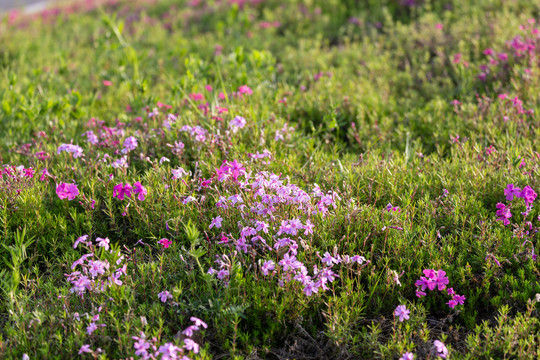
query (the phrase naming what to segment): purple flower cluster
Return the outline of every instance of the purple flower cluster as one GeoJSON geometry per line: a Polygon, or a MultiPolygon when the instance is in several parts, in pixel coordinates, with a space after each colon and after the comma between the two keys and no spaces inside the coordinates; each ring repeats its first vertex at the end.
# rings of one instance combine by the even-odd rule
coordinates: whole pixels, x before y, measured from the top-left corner
{"type": "MultiPolygon", "coordinates": [[[[504,191],[505,196],[507,201],[512,201],[516,198],[521,198],[525,201],[526,211],[521,214],[527,216],[532,208],[532,205],[538,195],[535,192],[530,186],[526,186],[522,189],[514,186],[514,184],[508,184],[504,191]]],[[[512,217],[511,206],[500,203],[496,204],[497,211],[496,212],[497,217],[497,221],[502,221],[505,226],[511,223],[509,219],[512,217]]]]}
{"type": "Polygon", "coordinates": [[[72,153],[74,158],[78,158],[84,155],[83,149],[80,146],[71,144],[63,144],[59,146],[57,150],[57,154],[59,154],[62,152],[67,152],[72,153]]]}
{"type": "Polygon", "coordinates": [[[200,345],[192,339],[193,335],[202,328],[206,329],[208,325],[200,319],[195,317],[191,317],[190,320],[193,324],[181,332],[184,336],[183,342],[183,346],[178,346],[170,342],[157,347],[158,342],[157,338],[147,339],[146,335],[142,332],[137,336],[131,337],[136,341],[134,345],[135,353],[138,357],[144,360],[152,359],[171,360],[191,360],[186,354],[193,353],[198,354],[200,350],[200,345]]]}
{"type": "Polygon", "coordinates": [[[316,252],[321,265],[311,264],[312,271],[300,260],[299,243],[304,248],[308,247],[308,237],[313,236],[315,225],[312,221],[313,216],[329,216],[331,208],[336,209],[341,198],[336,192],[331,191],[324,193],[315,183],[313,190],[309,193],[277,175],[267,172],[261,172],[251,176],[241,164],[235,160],[231,162],[224,162],[213,176],[234,194],[228,197],[218,195],[216,205],[220,215],[214,217],[208,228],[219,229],[226,226],[223,219],[239,217],[243,220],[237,223],[238,233],[221,234],[219,244],[233,252],[229,254],[217,255],[216,259],[217,269],[210,268],[208,273],[227,283],[232,270],[231,258],[243,254],[254,262],[254,268],[259,268],[261,273],[265,276],[277,277],[280,287],[293,281],[300,283],[306,296],[310,296],[322,290],[327,290],[329,286],[338,276],[332,267],[339,264],[351,267],[355,263],[361,265],[367,263],[365,257],[359,256],[339,255],[336,248],[332,254],[326,251],[322,257],[316,252]]]}
{"type": "Polygon", "coordinates": [[[452,299],[447,303],[450,308],[454,308],[457,304],[464,304],[465,296],[459,295],[451,288],[445,289],[448,284],[449,284],[449,280],[447,276],[445,271],[441,270],[436,271],[432,269],[424,269],[423,272],[425,276],[423,276],[418,280],[416,281],[415,286],[417,287],[416,294],[419,297],[427,296],[425,290],[427,289],[431,291],[437,290],[441,292],[446,289],[448,291],[446,291],[448,295],[452,296],[452,299]]]}
{"type": "Polygon", "coordinates": [[[109,287],[115,285],[119,286],[123,284],[121,278],[126,275],[127,265],[122,263],[124,259],[119,250],[109,250],[109,239],[95,238],[96,245],[93,244],[88,235],[85,235],[78,238],[74,244],[74,249],[80,244],[86,245],[90,252],[84,255],[73,263],[71,267],[72,270],[80,266],[80,270],[75,271],[70,274],[66,274],[67,279],[72,285],[70,292],[82,296],[87,292],[103,292],[109,287]],[[100,259],[96,253],[98,247],[108,251],[116,260],[111,264],[107,259],[100,259]]]}
{"type": "Polygon", "coordinates": [[[129,183],[124,184],[120,183],[114,187],[113,192],[113,197],[117,197],[120,200],[124,200],[125,197],[131,198],[132,193],[138,194],[137,198],[140,201],[144,201],[147,194],[147,189],[138,181],[131,186],[129,183]]]}

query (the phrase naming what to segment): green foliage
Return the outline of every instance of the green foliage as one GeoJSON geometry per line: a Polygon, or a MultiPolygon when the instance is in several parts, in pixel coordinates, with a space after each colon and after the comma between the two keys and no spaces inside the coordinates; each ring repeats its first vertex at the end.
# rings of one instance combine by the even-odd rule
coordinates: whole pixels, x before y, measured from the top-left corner
{"type": "MultiPolygon", "coordinates": [[[[433,340],[445,341],[452,359],[539,358],[538,316],[539,268],[534,252],[538,246],[538,200],[527,215],[522,199],[513,201],[511,226],[496,221],[497,202],[506,203],[504,189],[508,183],[540,189],[538,148],[540,99],[539,54],[531,57],[514,56],[508,41],[527,34],[528,19],[538,17],[540,6],[533,1],[416,1],[414,7],[397,0],[271,0],[242,4],[223,1],[165,1],[154,3],[127,1],[56,15],[3,20],[0,24],[0,162],[36,170],[33,178],[0,178],[0,283],[0,358],[72,358],[84,343],[103,350],[98,359],[135,357],[132,337],[141,334],[181,346],[191,315],[202,319],[210,325],[196,336],[202,348],[197,358],[399,358],[404,352],[414,352],[417,358],[435,358],[433,340]],[[250,259],[239,251],[226,254],[231,270],[227,284],[207,272],[225,249],[218,243],[223,235],[237,236],[245,214],[229,212],[221,230],[209,229],[220,196],[229,197],[237,189],[215,186],[216,171],[224,161],[236,160],[254,174],[261,170],[279,174],[307,191],[317,184],[324,190],[335,190],[342,199],[328,217],[312,215],[317,230],[300,244],[299,259],[312,266],[323,252],[363,255],[370,263],[356,270],[342,269],[329,290],[307,297],[297,281],[279,287],[277,279],[261,276],[262,259],[250,259]],[[96,251],[96,258],[114,263],[123,255],[128,266],[123,285],[77,297],[65,275],[84,252],[73,247],[74,240],[84,235],[110,238],[113,252],[96,251]],[[417,298],[414,285],[425,269],[444,269],[455,292],[466,296],[465,304],[450,310],[443,292],[417,298]],[[144,201],[121,201],[112,195],[115,184],[141,182],[149,191],[144,201]],[[485,48],[510,55],[508,61],[493,66],[485,82],[479,78],[481,66],[489,63],[485,48]],[[122,144],[129,135],[138,138],[138,148],[125,156],[128,167],[113,168],[110,163],[121,158],[122,144]],[[81,194],[73,201],[57,197],[56,185],[76,182],[81,194]],[[96,146],[89,144],[87,132],[107,128],[111,135],[96,146]],[[200,142],[183,130],[184,125],[204,127],[209,141],[200,142]],[[411,309],[411,320],[401,323],[392,314],[399,304],[411,309]],[[84,148],[84,157],[58,151],[59,145],[73,143],[84,148]],[[238,114],[247,120],[246,126],[233,133],[229,124],[238,114]],[[88,335],[89,319],[98,314],[104,326],[88,335]],[[519,114],[510,99],[519,98],[533,115],[519,114]],[[191,174],[173,180],[171,170],[181,167],[191,174]],[[167,129],[162,122],[168,111],[178,117],[167,129]],[[157,295],[167,289],[174,298],[163,304],[157,295]],[[244,84],[254,92],[249,95],[237,95],[244,84]],[[173,242],[167,249],[157,243],[163,237],[173,242]],[[400,212],[386,211],[387,203],[400,207],[400,212]],[[267,150],[272,158],[253,159],[267,150]],[[161,116],[148,116],[156,108],[161,116]],[[191,195],[198,201],[183,203],[191,195]]],[[[292,207],[277,215],[299,216],[292,207]]]]}

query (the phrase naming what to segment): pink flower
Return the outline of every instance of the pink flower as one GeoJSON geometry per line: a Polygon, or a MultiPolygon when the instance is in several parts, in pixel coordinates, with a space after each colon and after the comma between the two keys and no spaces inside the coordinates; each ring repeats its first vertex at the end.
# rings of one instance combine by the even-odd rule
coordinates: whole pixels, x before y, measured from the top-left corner
{"type": "Polygon", "coordinates": [[[192,340],[188,338],[187,338],[185,339],[184,340],[184,348],[188,350],[189,351],[193,351],[194,353],[198,353],[199,351],[199,345],[195,342],[192,340]]]}
{"type": "Polygon", "coordinates": [[[89,345],[85,344],[87,345],[82,345],[78,353],[80,355],[84,353],[92,353],[92,350],[90,349],[90,345],[89,345]]]}
{"type": "Polygon", "coordinates": [[[177,360],[178,358],[178,352],[182,350],[178,347],[171,343],[167,343],[165,344],[160,346],[158,350],[158,352],[162,354],[161,360],[177,360]]]}
{"type": "Polygon", "coordinates": [[[147,192],[146,188],[142,186],[142,184],[138,181],[133,184],[133,190],[135,194],[138,194],[138,197],[137,197],[139,201],[144,201],[147,194],[147,192]]]}
{"type": "Polygon", "coordinates": [[[410,352],[407,352],[406,354],[405,352],[399,360],[414,360],[414,354],[410,352]]]}
{"type": "Polygon", "coordinates": [[[445,289],[447,284],[449,284],[449,280],[447,276],[446,278],[446,274],[445,271],[441,270],[438,270],[437,275],[437,279],[436,277],[435,282],[437,286],[439,291],[441,291],[445,289]]]}
{"type": "Polygon", "coordinates": [[[273,271],[275,269],[275,265],[273,261],[272,260],[269,260],[265,261],[261,269],[264,275],[267,276],[269,272],[269,271],[273,271]]]}
{"type": "Polygon", "coordinates": [[[395,309],[394,314],[394,316],[399,317],[399,321],[402,322],[409,319],[410,310],[406,309],[406,306],[404,305],[400,305],[395,309]]]}
{"type": "Polygon", "coordinates": [[[104,86],[108,87],[112,85],[112,82],[108,80],[103,80],[102,82],[104,86]]]}
{"type": "Polygon", "coordinates": [[[109,250],[109,248],[110,240],[107,238],[102,238],[98,237],[97,239],[96,237],[96,242],[97,242],[99,247],[103,247],[106,249],[104,250],[109,250]]]}
{"type": "Polygon", "coordinates": [[[246,119],[240,116],[236,116],[230,123],[229,125],[232,129],[234,134],[235,133],[238,131],[238,129],[243,128],[246,124],[246,119]]]}
{"type": "Polygon", "coordinates": [[[168,248],[172,243],[173,242],[165,238],[163,238],[157,242],[162,245],[164,249],[168,248]]]}
{"type": "Polygon", "coordinates": [[[79,191],[76,185],[74,184],[62,183],[58,185],[57,184],[56,192],[59,198],[62,199],[68,198],[68,200],[74,200],[79,193],[79,191]]]}
{"type": "Polygon", "coordinates": [[[164,303],[167,302],[168,299],[172,299],[172,294],[171,294],[167,291],[163,291],[158,294],[158,298],[164,303]]]}
{"type": "Polygon", "coordinates": [[[448,350],[445,345],[445,344],[438,340],[435,340],[434,343],[437,353],[438,356],[442,358],[446,358],[448,354],[448,350]]]}
{"type": "Polygon", "coordinates": [[[74,242],[73,248],[77,248],[78,244],[81,243],[88,245],[87,238],[88,240],[88,235],[84,235],[76,239],[75,244],[74,242]]]}
{"type": "Polygon", "coordinates": [[[122,153],[127,153],[130,151],[135,150],[135,149],[138,145],[138,141],[135,137],[131,136],[124,140],[122,153]]]}
{"type": "Polygon", "coordinates": [[[200,319],[196,317],[191,317],[190,320],[191,321],[197,326],[202,327],[206,329],[208,326],[207,324],[200,319]]]}
{"type": "Polygon", "coordinates": [[[251,95],[252,93],[252,89],[246,85],[243,85],[239,87],[238,92],[241,94],[246,94],[251,95]]]}
{"type": "Polygon", "coordinates": [[[221,223],[223,219],[222,217],[218,216],[217,217],[213,219],[209,227],[209,229],[210,229],[214,228],[212,227],[221,228],[221,223]]]}
{"type": "Polygon", "coordinates": [[[124,187],[123,183],[119,183],[121,184],[116,185],[113,190],[113,197],[117,197],[120,200],[124,200],[124,196],[130,198],[132,193],[132,187],[128,182],[124,187]]]}
{"type": "Polygon", "coordinates": [[[195,325],[191,325],[183,331],[182,330],[182,334],[186,335],[188,337],[192,337],[194,333],[194,331],[198,331],[199,329],[199,327],[195,325]]]}

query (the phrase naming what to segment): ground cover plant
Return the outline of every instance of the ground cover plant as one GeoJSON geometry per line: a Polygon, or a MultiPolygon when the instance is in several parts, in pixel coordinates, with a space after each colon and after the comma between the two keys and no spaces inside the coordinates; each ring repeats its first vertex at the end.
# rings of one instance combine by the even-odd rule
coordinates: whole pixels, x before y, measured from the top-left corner
{"type": "Polygon", "coordinates": [[[0,252],[0,358],[191,359],[487,359],[540,357],[538,234],[540,220],[537,195],[539,184],[540,5],[526,0],[422,1],[255,0],[169,1],[79,1],[30,15],[15,11],[4,15],[0,24],[0,252]]]}

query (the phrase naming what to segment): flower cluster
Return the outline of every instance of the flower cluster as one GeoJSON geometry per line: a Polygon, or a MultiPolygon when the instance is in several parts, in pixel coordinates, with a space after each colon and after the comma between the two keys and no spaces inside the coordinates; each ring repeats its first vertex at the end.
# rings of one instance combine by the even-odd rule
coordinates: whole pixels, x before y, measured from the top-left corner
{"type": "Polygon", "coordinates": [[[84,155],[83,149],[80,146],[72,144],[63,144],[59,146],[57,150],[57,154],[59,154],[62,152],[67,152],[72,153],[74,158],[78,158],[84,155]]]}
{"type": "Polygon", "coordinates": [[[134,345],[135,353],[138,357],[144,360],[150,359],[173,360],[191,360],[186,354],[190,352],[197,354],[200,350],[200,345],[192,339],[193,335],[202,328],[206,329],[208,325],[200,319],[196,317],[191,317],[190,320],[192,324],[181,332],[184,337],[183,344],[181,347],[169,342],[162,345],[158,348],[157,343],[158,342],[157,338],[147,339],[146,335],[142,332],[137,336],[131,337],[136,341],[134,345]]]}
{"type": "MultiPolygon", "coordinates": [[[[517,198],[521,198],[525,201],[526,208],[525,212],[522,212],[522,215],[527,216],[532,208],[532,205],[538,195],[535,192],[530,186],[526,186],[522,189],[514,186],[514,184],[508,184],[504,191],[505,196],[507,201],[512,201],[517,198]]],[[[497,217],[497,221],[502,221],[505,226],[511,223],[509,219],[512,218],[511,207],[502,203],[498,203],[496,206],[497,210],[496,213],[497,217]]]]}
{"type": "Polygon", "coordinates": [[[78,238],[74,244],[74,249],[80,244],[86,245],[90,252],[84,255],[72,264],[71,269],[73,270],[80,266],[80,270],[75,271],[70,274],[66,274],[67,279],[72,285],[70,292],[82,296],[87,292],[103,292],[109,287],[115,285],[119,286],[123,284],[121,278],[126,275],[127,265],[122,263],[124,259],[119,250],[109,250],[109,239],[96,237],[94,245],[87,234],[78,238]],[[101,259],[96,253],[100,247],[104,251],[108,251],[110,256],[115,260],[111,263],[106,259],[101,259]]]}
{"type": "Polygon", "coordinates": [[[131,196],[133,193],[138,195],[137,198],[140,201],[144,201],[147,194],[147,189],[138,181],[131,186],[129,183],[124,184],[120,183],[115,186],[113,190],[113,197],[117,197],[120,200],[124,200],[125,197],[131,198],[131,196]]]}
{"type": "Polygon", "coordinates": [[[459,304],[463,305],[466,298],[464,296],[456,294],[452,287],[447,289],[445,288],[449,284],[449,280],[447,276],[445,271],[441,270],[436,271],[432,269],[424,269],[423,272],[425,276],[423,276],[418,280],[416,281],[415,286],[417,287],[416,294],[419,297],[427,296],[425,290],[427,289],[431,291],[437,290],[442,292],[446,289],[448,295],[452,296],[452,298],[447,304],[451,308],[453,308],[459,304]]]}
{"type": "Polygon", "coordinates": [[[210,268],[208,272],[226,283],[231,273],[231,258],[244,255],[253,261],[254,268],[258,268],[264,276],[278,276],[278,285],[283,286],[292,281],[300,283],[306,296],[310,296],[322,290],[327,290],[329,285],[339,276],[333,270],[334,265],[342,264],[349,267],[356,263],[362,265],[367,263],[364,257],[357,255],[351,256],[338,254],[336,248],[332,254],[326,251],[322,257],[316,252],[320,265],[312,264],[312,272],[308,271],[308,266],[300,260],[302,256],[299,252],[299,243],[304,248],[308,247],[306,238],[313,235],[315,226],[311,218],[315,216],[329,216],[331,208],[337,208],[340,197],[336,192],[330,191],[325,193],[315,184],[310,194],[294,184],[284,180],[278,175],[267,172],[261,172],[251,176],[241,164],[235,160],[231,162],[224,162],[213,177],[224,184],[234,194],[228,197],[219,196],[216,203],[217,210],[223,214],[213,217],[208,229],[220,229],[225,226],[222,219],[239,216],[243,219],[237,223],[238,233],[219,234],[219,244],[233,252],[229,254],[218,255],[215,261],[218,269],[210,268]],[[295,217],[289,216],[296,213],[295,217]]]}

